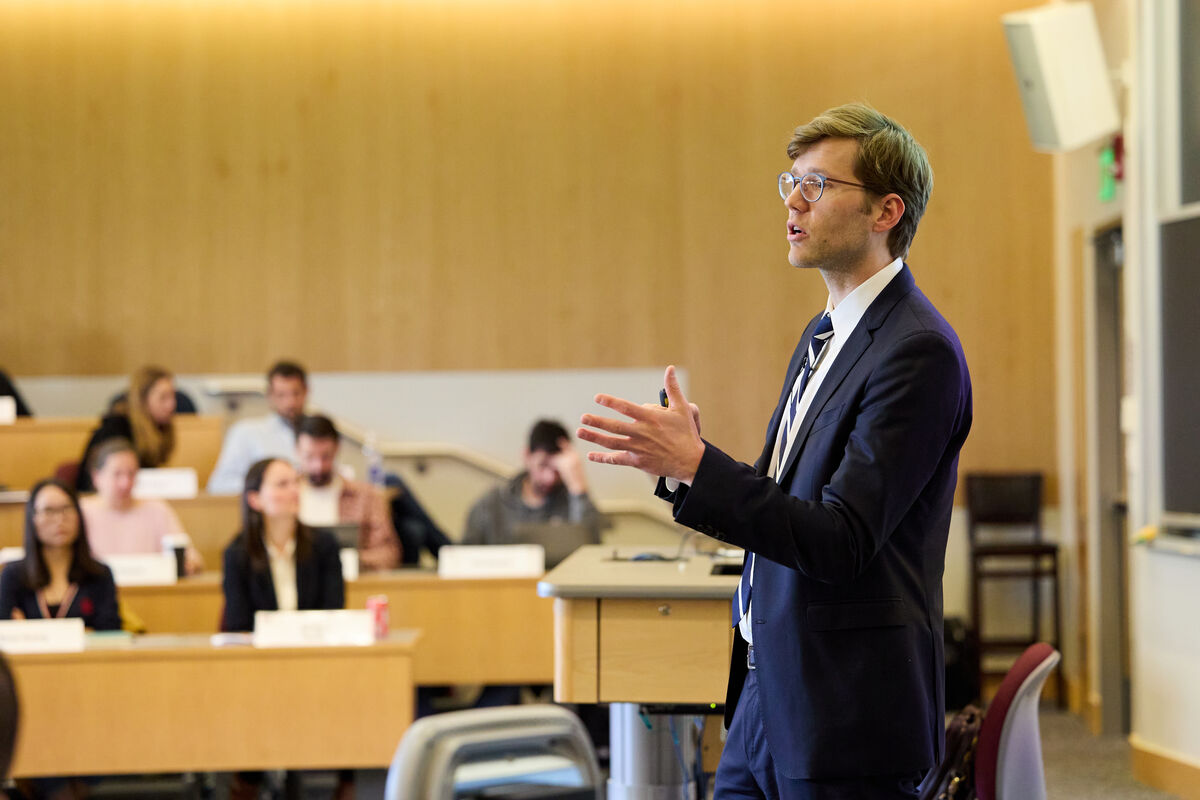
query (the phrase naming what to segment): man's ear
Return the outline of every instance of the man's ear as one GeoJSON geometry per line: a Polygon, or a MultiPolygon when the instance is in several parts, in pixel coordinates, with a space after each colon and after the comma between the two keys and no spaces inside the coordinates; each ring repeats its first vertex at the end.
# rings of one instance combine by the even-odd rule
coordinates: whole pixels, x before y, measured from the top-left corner
{"type": "Polygon", "coordinates": [[[904,216],[905,206],[903,199],[896,193],[888,193],[874,207],[875,220],[873,228],[874,232],[886,232],[894,228],[904,216]]]}

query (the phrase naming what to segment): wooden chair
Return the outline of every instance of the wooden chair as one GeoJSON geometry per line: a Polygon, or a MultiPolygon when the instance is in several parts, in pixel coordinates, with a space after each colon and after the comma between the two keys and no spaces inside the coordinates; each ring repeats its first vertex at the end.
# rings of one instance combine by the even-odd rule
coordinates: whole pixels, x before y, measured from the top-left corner
{"type": "MultiPolygon", "coordinates": [[[[1044,580],[1051,584],[1054,636],[1048,640],[1057,650],[1061,645],[1061,611],[1058,572],[1058,544],[1043,541],[1041,524],[1043,478],[1041,473],[1017,473],[993,474],[971,473],[966,478],[971,570],[971,620],[978,637],[980,688],[985,676],[1005,674],[985,669],[985,661],[988,653],[1019,652],[1043,640],[1041,586],[1044,580]],[[989,637],[985,634],[982,591],[985,581],[1026,581],[1031,591],[1030,636],[989,637]],[[981,529],[987,529],[988,537],[981,536],[981,529]]],[[[1060,669],[1057,675],[1057,700],[1060,706],[1065,706],[1065,682],[1060,669]]]]}

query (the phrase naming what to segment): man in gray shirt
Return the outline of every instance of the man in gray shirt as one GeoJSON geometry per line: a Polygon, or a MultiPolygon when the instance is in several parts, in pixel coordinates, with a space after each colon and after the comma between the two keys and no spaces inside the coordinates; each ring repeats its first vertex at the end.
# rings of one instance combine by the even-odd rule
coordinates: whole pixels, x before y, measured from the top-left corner
{"type": "Polygon", "coordinates": [[[582,460],[562,425],[550,420],[540,420],[532,427],[523,457],[525,470],[514,478],[492,489],[476,502],[469,513],[462,544],[520,544],[519,526],[541,523],[582,524],[589,529],[592,543],[599,543],[599,533],[610,524],[590,500],[582,460]]]}

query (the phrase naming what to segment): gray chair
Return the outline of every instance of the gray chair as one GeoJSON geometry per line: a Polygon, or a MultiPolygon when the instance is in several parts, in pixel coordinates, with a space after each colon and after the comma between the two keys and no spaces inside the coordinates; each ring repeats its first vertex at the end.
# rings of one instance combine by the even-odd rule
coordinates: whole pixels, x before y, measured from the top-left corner
{"type": "Polygon", "coordinates": [[[385,800],[451,800],[474,797],[501,798],[561,798],[565,800],[604,800],[604,782],[592,744],[582,723],[570,711],[555,705],[529,705],[465,710],[426,717],[415,722],[402,738],[387,775],[385,800]],[[561,781],[554,778],[561,772],[569,773],[561,781]],[[558,768],[547,772],[546,761],[558,768]],[[519,769],[522,763],[530,765],[524,773],[519,769]]]}

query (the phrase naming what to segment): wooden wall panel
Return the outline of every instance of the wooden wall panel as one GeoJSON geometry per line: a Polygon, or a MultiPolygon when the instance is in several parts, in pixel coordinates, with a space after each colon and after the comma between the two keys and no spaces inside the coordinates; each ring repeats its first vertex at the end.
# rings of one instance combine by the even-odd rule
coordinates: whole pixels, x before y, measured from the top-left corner
{"type": "Polygon", "coordinates": [[[798,275],[786,264],[782,209],[773,187],[790,129],[832,104],[862,98],[900,119],[927,146],[937,176],[932,203],[909,259],[920,283],[962,335],[975,381],[976,423],[964,467],[1054,469],[1050,161],[1029,148],[998,17],[1024,0],[814,1],[536,1],[328,2],[7,3],[0,7],[0,364],[19,374],[126,373],[143,361],[160,361],[180,372],[257,372],[279,355],[294,355],[316,370],[412,370],[599,367],[678,363],[691,369],[693,398],[704,408],[705,432],[740,458],[754,458],[794,340],[826,296],[818,275],[798,275]]]}

